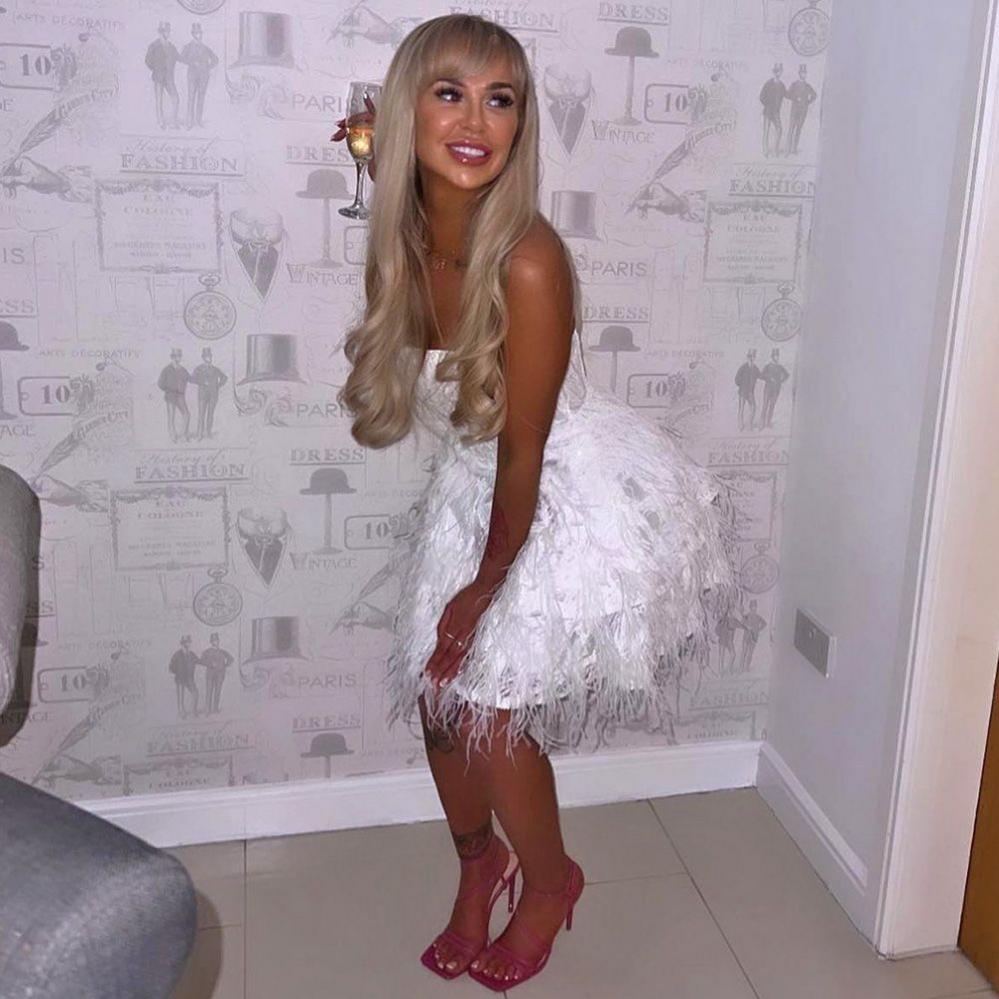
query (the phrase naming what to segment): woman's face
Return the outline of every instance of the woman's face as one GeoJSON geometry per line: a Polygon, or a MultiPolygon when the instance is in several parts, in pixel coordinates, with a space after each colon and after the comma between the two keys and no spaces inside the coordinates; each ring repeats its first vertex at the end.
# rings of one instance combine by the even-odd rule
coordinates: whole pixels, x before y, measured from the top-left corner
{"type": "Polygon", "coordinates": [[[480,75],[459,79],[443,78],[432,81],[418,97],[415,110],[415,152],[424,186],[428,180],[440,182],[471,191],[489,183],[503,170],[509,156],[519,120],[518,96],[512,85],[513,74],[507,58],[496,56],[480,75]]]}

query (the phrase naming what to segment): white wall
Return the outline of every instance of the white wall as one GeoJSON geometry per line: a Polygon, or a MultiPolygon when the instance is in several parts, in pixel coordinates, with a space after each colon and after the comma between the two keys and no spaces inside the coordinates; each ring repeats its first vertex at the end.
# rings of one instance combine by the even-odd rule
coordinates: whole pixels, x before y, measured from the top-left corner
{"type": "Polygon", "coordinates": [[[947,329],[947,301],[953,274],[985,3],[969,0],[941,4],[924,0],[901,7],[893,0],[874,0],[839,7],[831,41],[820,145],[819,193],[810,256],[811,282],[796,380],[790,466],[784,509],[783,577],[778,600],[769,728],[759,784],[865,935],[872,936],[877,910],[908,653],[927,474],[947,329]],[[808,608],[838,639],[832,675],[825,679],[793,649],[792,632],[796,607],[808,608]]]}
{"type": "MultiPolygon", "coordinates": [[[[391,535],[425,482],[424,453],[411,441],[379,453],[357,447],[334,397],[346,374],[341,340],[358,311],[366,226],[336,213],[353,197],[354,168],[343,146],[328,142],[351,80],[382,79],[399,40],[420,21],[445,11],[440,5],[385,3],[359,17],[334,4],[279,0],[262,10],[249,0],[73,0],[11,0],[0,80],[0,411],[0,458],[34,484],[43,506],[39,601],[28,632],[18,701],[0,715],[1,766],[13,775],[73,800],[207,793],[212,788],[287,784],[425,767],[421,741],[403,726],[387,731],[381,683],[397,592],[384,568],[391,535]],[[190,436],[171,428],[159,377],[175,349],[192,370],[207,347],[224,375],[212,426],[198,433],[198,385],[186,388],[190,436]],[[215,630],[233,658],[211,714],[205,712],[207,669],[196,667],[201,701],[180,703],[168,665],[184,634],[202,654],[215,630]],[[191,66],[204,59],[204,114],[197,115],[197,74],[180,62],[170,72],[180,103],[157,100],[147,54],[162,20],[191,66]],[[257,267],[246,237],[255,221],[262,230],[257,267]],[[218,63],[190,40],[197,27],[218,63]]],[[[821,101],[831,0],[814,9],[800,0],[668,0],[654,5],[538,3],[505,9],[470,6],[514,29],[531,58],[541,107],[542,207],[573,249],[583,286],[587,376],[685,435],[693,455],[746,489],[740,544],[746,599],[732,637],[676,678],[676,712],[607,733],[613,751],[757,742],[764,729],[792,397],[781,376],[794,370],[814,188],[820,101],[809,107],[797,148],[790,142],[790,100],[780,107],[784,141],[764,143],[760,93],[776,62],[800,94],[802,67],[821,101]]]]}

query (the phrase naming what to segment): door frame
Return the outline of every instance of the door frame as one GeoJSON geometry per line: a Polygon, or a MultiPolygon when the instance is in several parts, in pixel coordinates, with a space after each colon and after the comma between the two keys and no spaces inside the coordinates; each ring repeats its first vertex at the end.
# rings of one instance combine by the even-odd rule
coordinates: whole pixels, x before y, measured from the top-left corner
{"type": "Polygon", "coordinates": [[[999,43],[997,36],[997,0],[989,0],[967,172],[957,191],[959,235],[952,270],[941,286],[948,340],[943,352],[917,577],[916,607],[911,624],[889,814],[873,939],[877,952],[895,957],[955,948],[957,943],[999,651],[999,526],[987,515],[990,495],[999,497],[999,392],[999,342],[994,321],[999,314],[999,43]]]}

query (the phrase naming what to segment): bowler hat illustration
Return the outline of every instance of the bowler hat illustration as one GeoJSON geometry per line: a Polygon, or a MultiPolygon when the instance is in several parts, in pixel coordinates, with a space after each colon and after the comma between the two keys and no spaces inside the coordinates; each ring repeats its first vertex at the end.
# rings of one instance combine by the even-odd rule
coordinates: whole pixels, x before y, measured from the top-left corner
{"type": "Polygon", "coordinates": [[[312,472],[309,486],[300,490],[301,495],[326,495],[357,492],[354,488],[350,487],[344,470],[340,468],[330,467],[322,467],[312,472]]]}
{"type": "Polygon", "coordinates": [[[326,758],[330,756],[350,754],[354,752],[347,747],[345,738],[340,732],[324,732],[316,735],[312,740],[309,750],[300,754],[302,758],[312,758],[317,757],[326,758]]]}
{"type": "Polygon", "coordinates": [[[276,381],[303,381],[297,370],[296,355],[297,342],[295,336],[288,334],[249,334],[247,342],[246,375],[238,384],[271,380],[276,381]]]}
{"type": "Polygon", "coordinates": [[[332,496],[336,494],[353,493],[357,491],[349,485],[345,473],[341,468],[326,467],[317,469],[312,472],[310,485],[300,490],[301,495],[323,495],[325,499],[324,544],[319,551],[326,554],[339,553],[341,549],[332,544],[332,496]]]}
{"type": "Polygon", "coordinates": [[[621,325],[609,325],[602,330],[598,344],[589,349],[593,352],[606,352],[611,354],[611,371],[610,386],[612,391],[616,391],[617,385],[618,359],[618,352],[635,352],[641,349],[634,344],[631,328],[621,325]]]}
{"type": "Polygon", "coordinates": [[[347,747],[345,737],[340,732],[323,732],[313,737],[310,748],[307,752],[300,753],[302,758],[322,758],[324,762],[324,770],[326,778],[332,777],[331,757],[348,754],[354,752],[347,747]]]}
{"type": "Polygon", "coordinates": [[[565,190],[554,190],[552,194],[552,221],[555,228],[562,236],[595,239],[599,238],[595,228],[595,194],[591,191],[565,190]]]}
{"type": "Polygon", "coordinates": [[[615,46],[604,49],[606,54],[620,56],[658,58],[660,54],[651,48],[651,38],[647,30],[641,27],[632,26],[621,27],[617,32],[615,46]]]}
{"type": "Polygon", "coordinates": [[[341,171],[329,168],[319,168],[311,171],[308,177],[305,190],[296,191],[296,197],[321,200],[328,199],[345,200],[354,196],[348,191],[345,179],[341,171]]]}
{"type": "Polygon", "coordinates": [[[291,16],[285,13],[254,11],[241,11],[239,18],[238,56],[233,67],[268,65],[292,68],[294,64],[292,53],[291,16]]]}
{"type": "Polygon", "coordinates": [[[22,351],[30,349],[29,346],[24,344],[19,341],[19,335],[17,330],[13,325],[4,321],[0,323],[0,350],[11,350],[22,351]]]}
{"type": "Polygon", "coordinates": [[[589,348],[593,352],[631,352],[640,351],[639,347],[634,344],[632,331],[629,327],[621,325],[609,325],[602,330],[598,344],[589,348]]]}
{"type": "Polygon", "coordinates": [[[247,663],[263,660],[279,658],[292,658],[305,659],[299,649],[299,619],[293,616],[276,616],[272,617],[253,618],[251,626],[251,654],[243,661],[247,663]]]}

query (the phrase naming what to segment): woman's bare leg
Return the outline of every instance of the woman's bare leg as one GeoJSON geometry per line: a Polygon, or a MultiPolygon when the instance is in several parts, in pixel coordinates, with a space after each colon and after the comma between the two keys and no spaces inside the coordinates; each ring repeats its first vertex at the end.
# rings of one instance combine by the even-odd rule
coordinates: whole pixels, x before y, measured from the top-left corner
{"type": "MultiPolygon", "coordinates": [[[[463,864],[459,889],[461,895],[485,875],[486,860],[495,860],[495,854],[488,851],[493,831],[492,816],[484,771],[484,759],[473,755],[466,771],[466,742],[469,726],[463,722],[457,732],[429,726],[424,699],[420,697],[419,703],[425,745],[429,764],[459,858],[469,860],[482,859],[482,864],[463,864]]],[[[483,915],[486,899],[484,891],[455,901],[448,928],[468,940],[485,939],[489,922],[483,915]]],[[[445,939],[435,948],[438,966],[456,970],[468,961],[445,939]]],[[[508,854],[506,845],[500,841],[498,848],[505,859],[508,854]]]]}
{"type": "MultiPolygon", "coordinates": [[[[489,801],[521,862],[523,882],[542,892],[557,892],[566,886],[570,869],[561,834],[554,776],[550,760],[532,737],[526,736],[513,746],[513,758],[506,754],[506,726],[509,722],[509,711],[499,711],[496,732],[489,747],[485,769],[489,801]]],[[[498,940],[514,952],[530,960],[538,955],[538,947],[517,927],[525,926],[545,940],[553,938],[566,914],[566,904],[561,897],[545,898],[526,891],[518,903],[516,911],[498,940]]],[[[500,955],[488,955],[472,961],[472,967],[498,978],[515,978],[512,968],[500,955]]]]}

